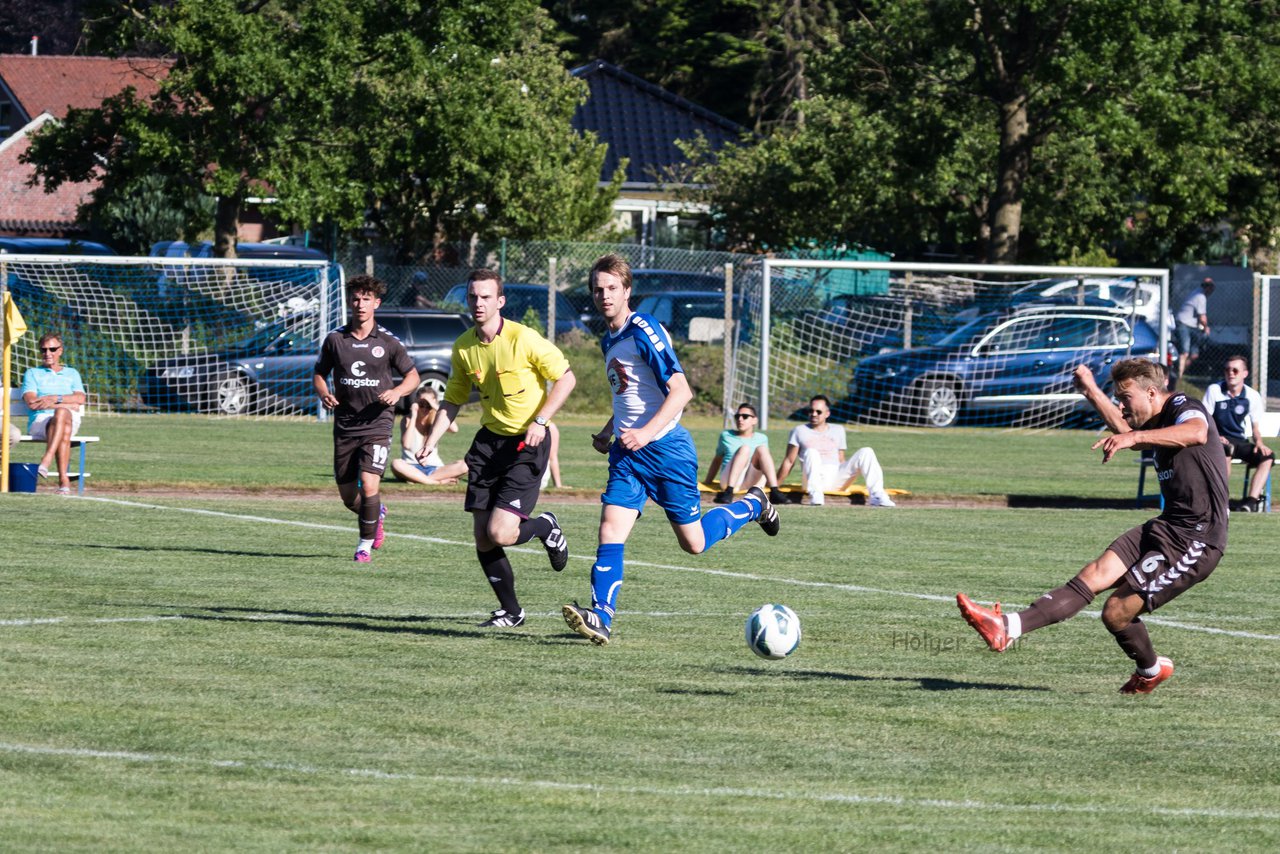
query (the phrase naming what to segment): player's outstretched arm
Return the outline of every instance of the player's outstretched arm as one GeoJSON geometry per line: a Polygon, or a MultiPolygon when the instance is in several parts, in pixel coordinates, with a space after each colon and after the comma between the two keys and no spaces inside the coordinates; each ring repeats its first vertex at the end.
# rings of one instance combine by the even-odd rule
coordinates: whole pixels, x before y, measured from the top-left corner
{"type": "Polygon", "coordinates": [[[1075,370],[1073,376],[1075,387],[1089,402],[1102,418],[1108,429],[1117,434],[1129,432],[1132,428],[1125,422],[1121,409],[1102,391],[1095,381],[1092,370],[1086,365],[1079,365],[1075,370]]]}
{"type": "Polygon", "coordinates": [[[783,461],[779,467],[776,476],[778,484],[783,484],[791,471],[798,457],[799,451],[799,446],[794,444],[789,444],[783,461]]]}

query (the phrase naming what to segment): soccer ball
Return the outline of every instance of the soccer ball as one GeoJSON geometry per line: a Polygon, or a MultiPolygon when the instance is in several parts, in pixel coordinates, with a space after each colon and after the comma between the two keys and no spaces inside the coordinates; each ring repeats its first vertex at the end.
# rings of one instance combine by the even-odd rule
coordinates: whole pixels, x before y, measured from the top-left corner
{"type": "Polygon", "coordinates": [[[746,622],[745,631],[747,645],[758,656],[775,661],[784,658],[796,650],[801,642],[801,628],[799,620],[795,612],[785,605],[765,604],[753,612],[746,622]]]}

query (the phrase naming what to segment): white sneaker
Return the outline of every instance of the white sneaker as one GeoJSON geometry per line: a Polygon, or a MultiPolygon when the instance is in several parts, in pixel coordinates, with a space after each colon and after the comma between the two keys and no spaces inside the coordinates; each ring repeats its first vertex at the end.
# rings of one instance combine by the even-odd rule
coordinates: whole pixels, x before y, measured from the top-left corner
{"type": "Polygon", "coordinates": [[[887,493],[872,495],[869,499],[869,506],[876,507],[895,507],[896,503],[891,499],[887,493]]]}
{"type": "Polygon", "coordinates": [[[810,494],[810,506],[823,506],[825,499],[823,494],[810,494]]]}

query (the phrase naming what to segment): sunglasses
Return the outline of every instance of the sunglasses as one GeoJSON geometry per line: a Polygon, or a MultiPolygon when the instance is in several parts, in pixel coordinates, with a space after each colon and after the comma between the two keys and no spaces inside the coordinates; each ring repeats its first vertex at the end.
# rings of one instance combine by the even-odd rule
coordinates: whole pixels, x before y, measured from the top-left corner
{"type": "Polygon", "coordinates": [[[737,419],[746,419],[750,418],[755,417],[753,413],[736,413],[734,417],[737,419]]]}
{"type": "Polygon", "coordinates": [[[41,347],[39,348],[41,352],[55,352],[62,349],[60,345],[55,347],[41,347]]]}
{"type": "Polygon", "coordinates": [[[808,412],[810,414],[826,414],[828,411],[824,409],[809,409],[808,412]]]}

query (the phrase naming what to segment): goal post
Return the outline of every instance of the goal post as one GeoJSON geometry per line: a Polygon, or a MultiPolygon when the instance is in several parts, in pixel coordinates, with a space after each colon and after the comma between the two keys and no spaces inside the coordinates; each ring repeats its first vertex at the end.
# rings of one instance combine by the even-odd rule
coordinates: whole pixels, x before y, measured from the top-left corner
{"type": "Polygon", "coordinates": [[[1077,365],[1088,364],[1102,385],[1110,363],[1132,354],[1169,364],[1169,270],[1154,268],[958,264],[768,258],[737,281],[745,306],[733,369],[733,398],[757,400],[764,428],[771,417],[792,418],[816,393],[831,397],[838,419],[942,427],[955,425],[1045,427],[1071,426],[1086,415],[1082,397],[1074,390],[1072,377],[1077,365]]]}
{"type": "Polygon", "coordinates": [[[32,332],[14,345],[14,377],[40,362],[35,340],[47,330],[64,335],[65,363],[81,372],[95,412],[191,411],[225,415],[325,415],[310,385],[314,362],[325,333],[346,321],[342,267],[323,261],[241,260],[110,256],[0,255],[0,280],[12,295],[32,332]]]}

